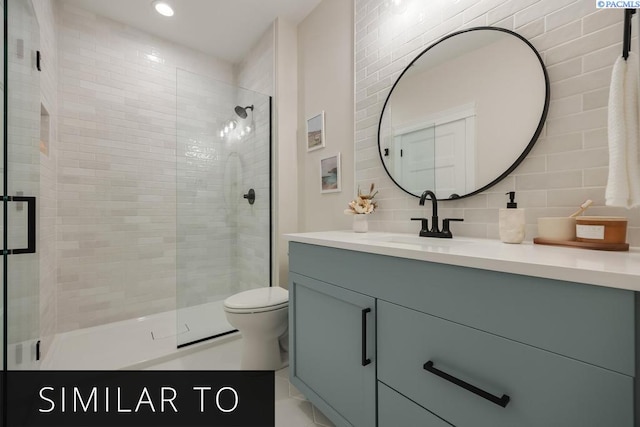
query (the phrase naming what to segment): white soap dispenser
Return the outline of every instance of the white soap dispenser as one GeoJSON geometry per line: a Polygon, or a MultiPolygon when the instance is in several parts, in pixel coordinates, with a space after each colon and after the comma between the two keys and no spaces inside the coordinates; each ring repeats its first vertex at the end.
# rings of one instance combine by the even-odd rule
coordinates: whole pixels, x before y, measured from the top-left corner
{"type": "Polygon", "coordinates": [[[525,209],[517,208],[517,204],[515,201],[515,191],[512,191],[505,194],[509,196],[509,201],[506,209],[499,209],[499,235],[502,242],[507,243],[520,243],[524,240],[525,234],[525,209]]]}

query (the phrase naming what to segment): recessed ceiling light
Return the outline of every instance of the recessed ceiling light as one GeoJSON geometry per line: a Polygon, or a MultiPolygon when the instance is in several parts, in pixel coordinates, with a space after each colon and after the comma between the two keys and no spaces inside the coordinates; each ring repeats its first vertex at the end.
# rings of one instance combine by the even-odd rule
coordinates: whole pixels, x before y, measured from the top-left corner
{"type": "Polygon", "coordinates": [[[174,15],[174,11],[173,9],[167,2],[163,1],[154,1],[152,4],[156,11],[162,15],[165,16],[170,17],[174,15]]]}

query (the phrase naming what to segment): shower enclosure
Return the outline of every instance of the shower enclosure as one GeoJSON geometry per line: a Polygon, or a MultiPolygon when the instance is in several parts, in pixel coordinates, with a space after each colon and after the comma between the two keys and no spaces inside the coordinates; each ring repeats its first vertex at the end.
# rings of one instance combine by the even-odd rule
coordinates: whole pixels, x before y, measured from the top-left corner
{"type": "MultiPolygon", "coordinates": [[[[3,123],[2,177],[3,193],[3,224],[2,361],[5,369],[118,369],[166,355],[177,348],[232,332],[223,311],[223,299],[237,292],[271,285],[271,97],[173,67],[126,62],[127,82],[143,81],[141,86],[122,91],[121,98],[105,95],[77,97],[48,83],[46,51],[41,72],[38,22],[31,0],[4,0],[3,10],[8,19],[4,46],[3,123]],[[60,365],[46,362],[57,354],[62,361],[74,356],[78,361],[60,365]],[[118,360],[119,365],[100,365],[98,358],[118,360]],[[50,117],[48,108],[58,105],[58,113],[50,117]],[[145,86],[149,73],[159,77],[145,86]],[[166,353],[153,354],[154,345],[166,353]],[[47,101],[42,91],[53,90],[47,101]],[[135,345],[144,348],[137,357],[135,345]]],[[[74,64],[61,55],[58,69],[73,70],[74,64]]],[[[85,85],[86,81],[67,79],[65,85],[85,85]]]]}
{"type": "Polygon", "coordinates": [[[242,291],[271,285],[271,142],[271,100],[268,96],[217,81],[178,69],[177,78],[177,332],[179,346],[227,333],[233,329],[226,321],[223,304],[224,298],[242,291]]]}
{"type": "Polygon", "coordinates": [[[37,366],[39,347],[40,324],[39,319],[39,253],[36,249],[36,202],[39,198],[40,186],[39,176],[40,108],[40,82],[37,69],[39,65],[39,29],[31,2],[5,0],[3,7],[5,16],[11,23],[11,30],[7,36],[3,48],[5,70],[2,88],[3,95],[3,137],[2,166],[3,204],[3,256],[2,271],[4,284],[3,289],[3,364],[5,369],[32,369],[37,366]]]}

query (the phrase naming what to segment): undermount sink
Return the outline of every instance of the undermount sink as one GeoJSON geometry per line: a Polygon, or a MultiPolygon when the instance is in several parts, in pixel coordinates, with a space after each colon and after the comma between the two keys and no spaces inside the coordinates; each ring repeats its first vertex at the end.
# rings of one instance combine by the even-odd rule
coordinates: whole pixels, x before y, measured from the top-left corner
{"type": "Polygon", "coordinates": [[[423,247],[436,247],[440,246],[453,247],[463,244],[472,243],[469,241],[464,239],[454,238],[450,239],[425,237],[406,235],[389,235],[387,236],[382,235],[378,236],[371,236],[366,239],[373,242],[394,243],[409,245],[417,245],[423,247]]]}

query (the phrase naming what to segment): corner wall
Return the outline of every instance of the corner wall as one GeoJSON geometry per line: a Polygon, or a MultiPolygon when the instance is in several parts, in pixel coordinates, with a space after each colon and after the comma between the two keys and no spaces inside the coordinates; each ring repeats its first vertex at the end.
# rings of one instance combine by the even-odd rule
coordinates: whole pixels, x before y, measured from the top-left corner
{"type": "MultiPolygon", "coordinates": [[[[352,216],[343,214],[349,201],[353,200],[356,191],[354,183],[353,98],[353,2],[342,0],[324,0],[298,25],[298,109],[299,113],[297,138],[299,178],[298,196],[300,205],[299,220],[300,232],[345,229],[351,228],[352,216]],[[320,159],[341,153],[341,192],[321,194],[320,159]],[[310,152],[306,151],[306,120],[324,111],[325,116],[326,147],[310,152]]],[[[368,184],[363,190],[368,191],[368,184]]]]}
{"type": "Polygon", "coordinates": [[[298,169],[296,161],[297,152],[296,127],[298,114],[297,107],[298,74],[297,69],[297,41],[296,26],[285,19],[279,17],[275,23],[275,77],[274,96],[275,100],[274,111],[274,192],[274,240],[275,278],[274,285],[288,286],[288,242],[282,234],[298,232],[298,169]]]}

